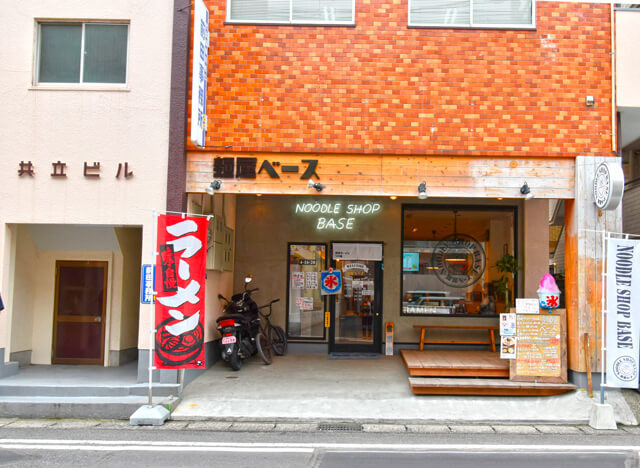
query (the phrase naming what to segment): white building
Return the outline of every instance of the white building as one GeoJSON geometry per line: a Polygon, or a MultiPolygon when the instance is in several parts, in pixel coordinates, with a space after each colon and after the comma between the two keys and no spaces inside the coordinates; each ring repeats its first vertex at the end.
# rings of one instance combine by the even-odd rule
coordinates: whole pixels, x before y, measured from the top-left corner
{"type": "Polygon", "coordinates": [[[1,19],[0,71],[2,112],[0,118],[0,168],[4,177],[0,190],[0,287],[5,307],[0,316],[0,376],[17,372],[19,365],[69,363],[115,366],[137,359],[139,348],[148,348],[148,320],[140,301],[140,265],[152,263],[152,210],[167,207],[167,189],[173,0],[156,0],[151,2],[79,0],[57,1],[5,2],[1,19]]]}

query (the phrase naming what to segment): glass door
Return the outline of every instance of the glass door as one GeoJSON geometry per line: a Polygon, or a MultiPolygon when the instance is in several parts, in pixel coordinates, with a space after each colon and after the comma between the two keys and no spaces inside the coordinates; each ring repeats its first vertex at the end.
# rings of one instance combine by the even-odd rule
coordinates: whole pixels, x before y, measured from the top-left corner
{"type": "Polygon", "coordinates": [[[333,269],[341,271],[343,286],[341,292],[334,296],[329,296],[331,315],[329,338],[329,352],[368,352],[377,353],[381,352],[381,331],[382,315],[381,311],[382,293],[382,261],[376,260],[336,259],[333,263],[333,269]]]}

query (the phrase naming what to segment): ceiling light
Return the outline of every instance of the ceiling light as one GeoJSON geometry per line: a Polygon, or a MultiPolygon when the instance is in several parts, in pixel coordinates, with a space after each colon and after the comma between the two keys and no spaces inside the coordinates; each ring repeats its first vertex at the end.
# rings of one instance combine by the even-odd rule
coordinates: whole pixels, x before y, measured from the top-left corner
{"type": "Polygon", "coordinates": [[[311,179],[310,179],[307,186],[309,188],[314,188],[316,191],[321,192],[325,187],[325,186],[318,182],[315,182],[311,179]]]}
{"type": "Polygon", "coordinates": [[[206,193],[210,195],[214,195],[215,191],[215,190],[219,190],[221,187],[221,181],[216,179],[212,181],[210,185],[205,189],[206,193]]]}
{"type": "Polygon", "coordinates": [[[526,180],[520,189],[520,193],[525,196],[525,200],[528,200],[534,197],[534,196],[529,187],[526,180]]]}
{"type": "Polygon", "coordinates": [[[418,198],[422,200],[426,199],[428,196],[426,190],[426,181],[423,181],[419,184],[418,189],[418,198]]]}

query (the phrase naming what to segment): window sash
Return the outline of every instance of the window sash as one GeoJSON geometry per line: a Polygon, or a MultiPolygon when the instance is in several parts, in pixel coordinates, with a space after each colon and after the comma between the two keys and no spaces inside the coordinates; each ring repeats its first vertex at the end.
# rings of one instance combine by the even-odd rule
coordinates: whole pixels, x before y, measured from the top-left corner
{"type": "Polygon", "coordinates": [[[79,22],[39,22],[38,27],[38,39],[34,83],[41,85],[77,84],[82,85],[126,85],[128,76],[129,28],[129,23],[79,22]],[[48,29],[54,31],[57,26],[60,32],[66,30],[72,31],[74,27],[80,29],[80,40],[70,45],[62,43],[53,35],[47,33],[48,29]],[[68,58],[72,65],[72,70],[55,69],[56,63],[59,56],[68,58]],[[106,44],[106,39],[112,48],[102,48],[101,45],[106,44]],[[96,33],[100,34],[102,28],[102,38],[96,41],[96,33]]]}
{"type": "Polygon", "coordinates": [[[409,0],[408,17],[408,26],[443,27],[507,28],[530,29],[535,28],[535,0],[409,0]]]}
{"type": "Polygon", "coordinates": [[[296,24],[313,24],[350,25],[355,24],[355,0],[227,0],[227,21],[235,23],[296,24]]]}

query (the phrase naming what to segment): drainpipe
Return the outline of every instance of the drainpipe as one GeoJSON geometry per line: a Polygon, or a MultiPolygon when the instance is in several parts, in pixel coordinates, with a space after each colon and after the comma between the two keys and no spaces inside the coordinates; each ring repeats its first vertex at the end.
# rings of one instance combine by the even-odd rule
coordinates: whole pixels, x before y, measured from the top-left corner
{"type": "Polygon", "coordinates": [[[616,93],[616,61],[615,57],[616,53],[615,48],[615,16],[614,5],[612,2],[610,7],[611,21],[611,62],[612,78],[611,82],[612,108],[611,116],[612,120],[611,123],[612,133],[611,137],[612,143],[612,151],[617,154],[617,116],[616,93]]]}

